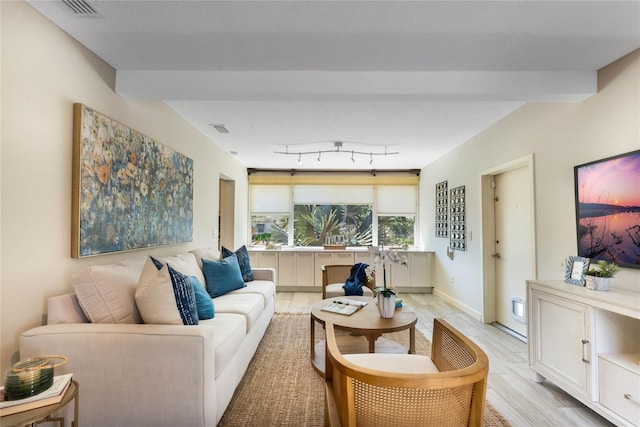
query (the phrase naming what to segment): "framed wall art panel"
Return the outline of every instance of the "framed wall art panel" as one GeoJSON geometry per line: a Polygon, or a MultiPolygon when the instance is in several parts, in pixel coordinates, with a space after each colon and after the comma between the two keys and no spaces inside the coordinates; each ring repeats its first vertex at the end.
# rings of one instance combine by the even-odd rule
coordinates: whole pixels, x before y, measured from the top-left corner
{"type": "Polygon", "coordinates": [[[435,229],[436,237],[441,237],[445,238],[448,237],[448,231],[449,225],[448,216],[449,212],[448,203],[448,181],[444,181],[436,184],[435,223],[435,229]]]}
{"type": "Polygon", "coordinates": [[[193,160],[114,120],[82,104],[74,104],[72,228],[72,257],[83,257],[155,246],[184,243],[192,241],[193,223],[193,160]]]}
{"type": "Polygon", "coordinates": [[[466,251],[466,232],[465,185],[450,189],[450,247],[455,250],[466,251]]]}

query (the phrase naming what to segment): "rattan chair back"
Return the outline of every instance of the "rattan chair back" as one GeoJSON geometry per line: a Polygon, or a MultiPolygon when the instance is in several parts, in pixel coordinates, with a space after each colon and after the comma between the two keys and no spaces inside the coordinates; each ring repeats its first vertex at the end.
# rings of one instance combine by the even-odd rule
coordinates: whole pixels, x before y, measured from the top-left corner
{"type": "MultiPolygon", "coordinates": [[[[440,372],[434,373],[414,374],[379,371],[353,364],[343,357],[337,346],[333,326],[329,321],[326,325],[326,368],[325,425],[332,426],[400,427],[405,426],[482,426],[488,368],[487,355],[474,343],[442,319],[434,319],[431,358],[440,372]]],[[[393,364],[393,355],[388,355],[391,369],[393,364]]]]}

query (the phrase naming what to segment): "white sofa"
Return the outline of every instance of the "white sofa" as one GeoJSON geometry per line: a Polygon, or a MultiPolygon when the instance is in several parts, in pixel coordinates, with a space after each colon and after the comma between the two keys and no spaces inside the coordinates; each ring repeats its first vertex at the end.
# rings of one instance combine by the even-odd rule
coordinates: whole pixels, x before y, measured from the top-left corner
{"type": "MultiPolygon", "coordinates": [[[[142,324],[135,303],[135,291],[138,279],[147,257],[142,256],[114,264],[89,267],[74,275],[74,283],[90,280],[101,283],[98,297],[106,301],[106,310],[100,322],[125,322],[121,323],[89,323],[75,293],[49,298],[47,325],[31,329],[20,335],[20,359],[43,355],[57,354],[68,356],[68,363],[56,369],[56,374],[72,372],[80,387],[79,421],[82,426],[214,426],[219,422],[247,368],[272,318],[275,308],[275,270],[263,268],[253,269],[254,279],[245,287],[213,299],[216,316],[195,326],[142,324]],[[112,303],[119,298],[118,304],[112,303]]],[[[218,259],[216,251],[206,249],[159,259],[182,273],[199,277],[205,284],[200,257],[218,259]]]]}

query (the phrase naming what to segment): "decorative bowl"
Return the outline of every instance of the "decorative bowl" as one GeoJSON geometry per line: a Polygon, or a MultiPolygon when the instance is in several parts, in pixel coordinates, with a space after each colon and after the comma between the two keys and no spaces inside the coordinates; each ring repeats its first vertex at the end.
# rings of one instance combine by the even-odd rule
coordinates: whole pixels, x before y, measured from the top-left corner
{"type": "Polygon", "coordinates": [[[46,390],[52,386],[54,375],[54,368],[66,362],[66,357],[60,356],[43,356],[24,360],[16,363],[5,374],[5,398],[8,400],[19,400],[36,395],[46,390]],[[56,364],[50,359],[63,358],[63,362],[56,364]]]}

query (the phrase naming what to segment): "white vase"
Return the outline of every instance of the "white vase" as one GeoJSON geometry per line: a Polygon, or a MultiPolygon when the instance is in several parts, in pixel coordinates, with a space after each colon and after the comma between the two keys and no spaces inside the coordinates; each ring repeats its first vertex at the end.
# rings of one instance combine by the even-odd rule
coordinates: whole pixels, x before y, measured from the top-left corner
{"type": "Polygon", "coordinates": [[[396,295],[392,294],[386,298],[382,293],[378,293],[377,297],[378,303],[378,307],[380,314],[381,318],[392,318],[394,314],[396,306],[396,295]]]}
{"type": "Polygon", "coordinates": [[[599,291],[609,291],[611,278],[598,277],[594,276],[586,275],[586,288],[599,291]]]}

